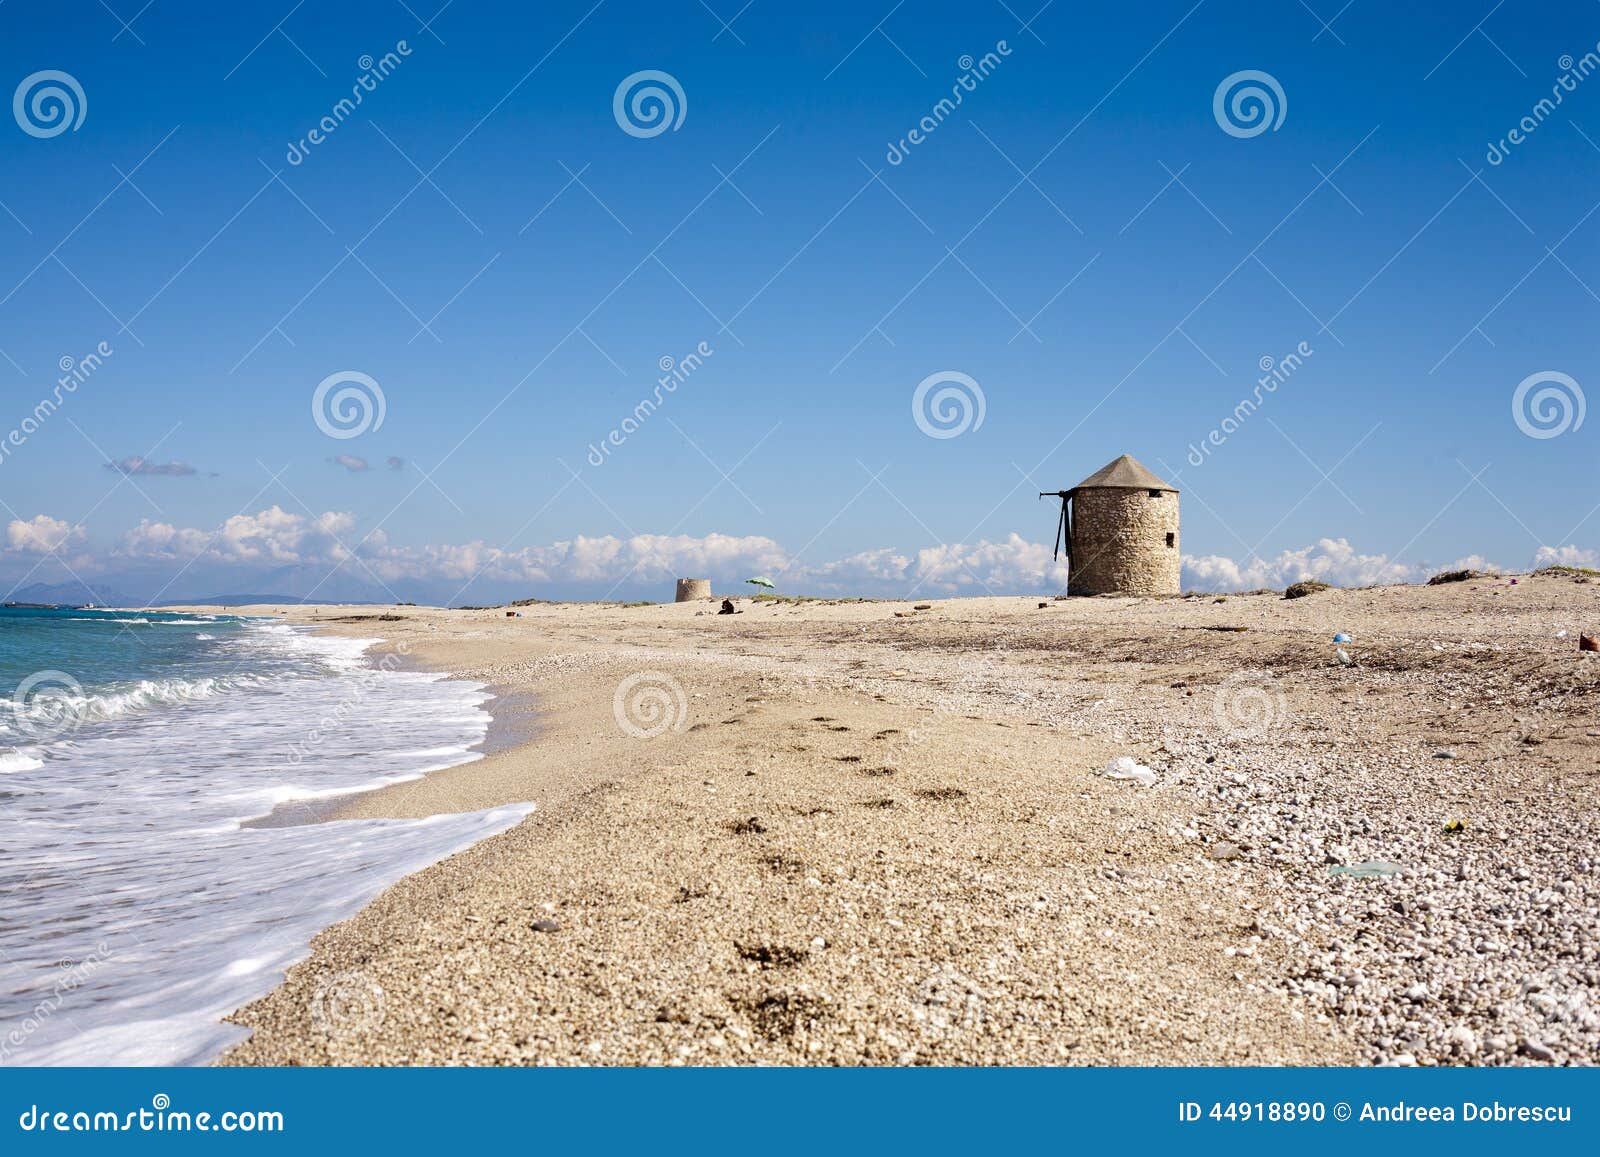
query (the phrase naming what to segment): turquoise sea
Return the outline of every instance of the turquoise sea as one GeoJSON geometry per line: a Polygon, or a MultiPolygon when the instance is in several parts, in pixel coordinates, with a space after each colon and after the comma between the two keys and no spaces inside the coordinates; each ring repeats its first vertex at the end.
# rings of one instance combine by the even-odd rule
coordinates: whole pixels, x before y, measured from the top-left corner
{"type": "Polygon", "coordinates": [[[212,615],[0,608],[0,999],[0,1064],[168,1064],[204,1062],[243,1033],[219,1022],[226,1013],[270,989],[318,930],[345,918],[391,882],[516,822],[530,806],[409,821],[311,822],[316,811],[296,804],[376,787],[477,758],[490,719],[483,685],[367,660],[369,641],[321,636],[271,620],[212,615]],[[275,827],[248,823],[271,813],[275,827]]]}

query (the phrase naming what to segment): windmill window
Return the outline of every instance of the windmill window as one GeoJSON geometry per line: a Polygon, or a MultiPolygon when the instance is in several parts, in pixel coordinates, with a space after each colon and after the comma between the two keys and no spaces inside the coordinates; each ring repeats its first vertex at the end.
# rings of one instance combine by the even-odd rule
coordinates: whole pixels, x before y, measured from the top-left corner
{"type": "Polygon", "coordinates": [[[1167,532],[1165,538],[1166,546],[1170,548],[1175,546],[1175,532],[1167,532]]]}
{"type": "Polygon", "coordinates": [[[1148,491],[1148,496],[1152,498],[1159,498],[1162,492],[1157,489],[1152,489],[1148,491]]]}

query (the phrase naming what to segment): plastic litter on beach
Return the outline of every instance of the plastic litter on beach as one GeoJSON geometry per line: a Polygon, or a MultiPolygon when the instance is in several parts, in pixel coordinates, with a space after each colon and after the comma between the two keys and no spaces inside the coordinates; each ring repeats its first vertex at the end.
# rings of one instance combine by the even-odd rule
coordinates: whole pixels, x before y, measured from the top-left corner
{"type": "Polygon", "coordinates": [[[1404,871],[1401,865],[1383,861],[1368,861],[1359,864],[1351,865],[1336,865],[1328,869],[1329,875],[1352,876],[1365,878],[1370,877],[1392,876],[1404,871]]]}
{"type": "Polygon", "coordinates": [[[1150,787],[1155,785],[1157,777],[1153,769],[1139,763],[1130,756],[1121,756],[1110,761],[1101,771],[1102,775],[1112,779],[1133,781],[1143,786],[1150,787]]]}
{"type": "Polygon", "coordinates": [[[1344,632],[1338,632],[1332,638],[1332,642],[1338,644],[1348,644],[1353,642],[1352,636],[1344,632]]]}
{"type": "Polygon", "coordinates": [[[1342,666],[1353,666],[1353,660],[1349,654],[1343,648],[1337,648],[1335,654],[1337,662],[1342,666]]]}

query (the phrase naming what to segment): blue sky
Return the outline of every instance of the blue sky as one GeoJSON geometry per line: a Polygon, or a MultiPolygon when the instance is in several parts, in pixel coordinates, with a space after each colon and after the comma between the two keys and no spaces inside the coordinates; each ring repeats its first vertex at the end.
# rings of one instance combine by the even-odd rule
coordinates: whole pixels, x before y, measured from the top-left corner
{"type": "Polygon", "coordinates": [[[1566,374],[1553,388],[1575,405],[1596,380],[1600,78],[1576,79],[1600,40],[1600,5],[1241,3],[970,3],[451,3],[39,3],[0,5],[0,75],[11,88],[45,69],[69,74],[83,93],[82,123],[55,134],[11,117],[0,132],[0,441],[53,393],[61,359],[114,351],[0,461],[0,586],[82,577],[145,597],[260,590],[261,582],[323,594],[664,596],[671,574],[779,572],[787,589],[871,593],[1008,593],[1058,585],[1047,564],[1054,512],[1036,499],[1128,451],[1183,489],[1183,546],[1191,585],[1401,578],[1472,556],[1510,567],[1596,557],[1595,420],[1533,438],[1514,420],[1513,394],[1530,374],[1566,374]],[[374,380],[385,402],[382,427],[331,439],[312,418],[317,384],[347,370],[374,380]],[[917,383],[942,372],[966,374],[983,396],[983,422],[954,437],[928,437],[911,411],[917,383]],[[612,102],[623,78],[647,69],[670,74],[684,94],[681,125],[652,136],[623,131],[612,102]],[[1212,100],[1225,77],[1266,72],[1283,95],[1276,129],[1224,131],[1212,100]],[[704,344],[713,352],[595,467],[589,451],[655,392],[660,363],[704,344]],[[1255,388],[1260,363],[1304,344],[1303,364],[1195,466],[1191,454],[1255,388]],[[397,61],[320,143],[288,156],[386,52],[397,61]],[[992,63],[953,109],[935,110],[987,52],[992,63]],[[888,151],[929,115],[935,127],[891,164],[888,151]],[[1486,153],[1529,116],[1535,126],[1491,164],[1486,153]],[[1534,111],[1566,75],[1560,107],[1534,111]]]}

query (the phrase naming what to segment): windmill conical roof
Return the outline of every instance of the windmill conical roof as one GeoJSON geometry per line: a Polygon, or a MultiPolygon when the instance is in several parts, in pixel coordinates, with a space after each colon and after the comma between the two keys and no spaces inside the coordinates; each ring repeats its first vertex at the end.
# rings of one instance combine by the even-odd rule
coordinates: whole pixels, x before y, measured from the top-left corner
{"type": "Polygon", "coordinates": [[[1130,455],[1123,454],[1078,483],[1073,489],[1117,488],[1162,490],[1177,493],[1177,488],[1162,480],[1130,455]]]}

